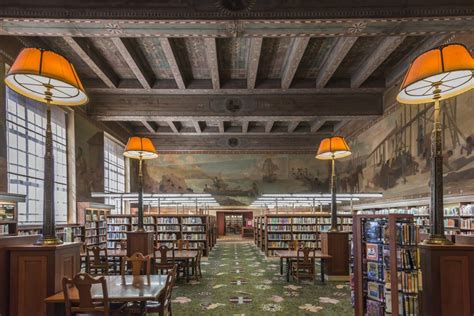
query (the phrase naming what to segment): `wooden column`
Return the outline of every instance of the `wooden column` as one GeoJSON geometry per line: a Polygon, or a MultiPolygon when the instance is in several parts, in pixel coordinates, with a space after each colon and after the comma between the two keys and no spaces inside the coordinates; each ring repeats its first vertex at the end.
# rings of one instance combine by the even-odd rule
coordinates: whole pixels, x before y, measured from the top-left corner
{"type": "Polygon", "coordinates": [[[10,315],[25,316],[31,316],[56,315],[53,305],[46,305],[44,301],[47,297],[62,290],[62,280],[64,276],[71,277],[80,272],[80,243],[65,243],[60,245],[24,245],[12,246],[7,248],[10,252],[10,315]]]}
{"type": "Polygon", "coordinates": [[[127,232],[127,255],[130,256],[134,253],[139,252],[145,255],[153,254],[154,248],[154,233],[145,231],[135,231],[133,232],[127,232]]]}
{"type": "Polygon", "coordinates": [[[320,233],[321,241],[321,247],[322,253],[328,254],[333,257],[325,263],[325,273],[328,280],[335,281],[345,281],[349,280],[349,258],[350,254],[349,243],[349,233],[340,231],[329,231],[320,233]]]}
{"type": "Polygon", "coordinates": [[[459,315],[457,316],[472,316],[474,313],[474,245],[463,245],[459,244],[451,245],[428,245],[420,244],[420,248],[423,292],[422,295],[422,311],[421,315],[432,316],[459,315]]]}

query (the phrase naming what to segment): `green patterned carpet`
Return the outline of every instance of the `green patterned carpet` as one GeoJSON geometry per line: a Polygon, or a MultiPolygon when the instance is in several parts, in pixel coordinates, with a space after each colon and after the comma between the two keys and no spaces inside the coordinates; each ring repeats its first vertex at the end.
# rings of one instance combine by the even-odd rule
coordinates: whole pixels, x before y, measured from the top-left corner
{"type": "Polygon", "coordinates": [[[279,275],[279,259],[266,259],[252,243],[218,243],[211,253],[208,261],[202,261],[203,279],[198,282],[192,280],[190,285],[179,280],[173,294],[173,315],[178,316],[219,315],[236,315],[240,316],[261,315],[353,315],[353,310],[350,303],[350,289],[348,283],[341,283],[327,282],[323,284],[297,283],[292,281],[287,283],[285,277],[279,275]]]}

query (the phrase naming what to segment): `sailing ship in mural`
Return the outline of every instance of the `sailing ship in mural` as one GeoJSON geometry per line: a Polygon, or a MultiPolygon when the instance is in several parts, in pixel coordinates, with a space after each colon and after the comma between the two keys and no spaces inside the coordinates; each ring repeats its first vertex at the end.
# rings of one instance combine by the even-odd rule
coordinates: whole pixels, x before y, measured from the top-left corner
{"type": "MultiPolygon", "coordinates": [[[[433,107],[429,105],[398,106],[388,115],[373,125],[370,130],[362,133],[350,143],[354,155],[347,162],[343,163],[342,174],[339,181],[340,190],[349,192],[366,191],[386,191],[385,197],[403,196],[407,197],[427,194],[429,190],[431,147],[431,133],[433,126],[433,107]]],[[[474,178],[474,159],[473,148],[474,128],[469,119],[473,117],[472,94],[468,94],[465,98],[454,98],[443,102],[443,110],[442,114],[444,181],[448,192],[459,193],[468,185],[473,186],[472,181],[465,181],[474,178]]]]}

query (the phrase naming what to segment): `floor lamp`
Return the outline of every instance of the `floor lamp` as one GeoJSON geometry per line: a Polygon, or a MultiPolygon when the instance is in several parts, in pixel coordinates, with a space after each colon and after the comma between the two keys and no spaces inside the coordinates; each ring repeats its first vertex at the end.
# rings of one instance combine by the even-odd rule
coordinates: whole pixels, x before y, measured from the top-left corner
{"type": "Polygon", "coordinates": [[[138,223],[137,231],[142,232],[146,230],[144,230],[143,219],[144,215],[143,210],[143,177],[142,168],[143,160],[147,160],[154,159],[158,157],[158,155],[152,142],[149,138],[143,137],[138,137],[134,136],[130,137],[125,148],[124,155],[129,158],[139,160],[138,185],[138,192],[139,196],[138,201],[138,223]]]}
{"type": "Polygon", "coordinates": [[[331,160],[331,199],[332,197],[331,206],[331,227],[330,231],[338,231],[337,220],[336,188],[336,179],[335,160],[338,159],[347,157],[351,155],[351,152],[346,142],[342,136],[334,136],[332,137],[326,138],[321,141],[316,157],[317,159],[324,160],[331,160]]]}
{"type": "Polygon", "coordinates": [[[41,236],[35,243],[41,245],[52,245],[63,243],[56,235],[55,224],[54,176],[53,140],[51,126],[51,107],[55,105],[60,106],[79,106],[88,102],[88,98],[76,72],[73,66],[66,58],[52,51],[38,48],[25,48],[18,55],[5,78],[6,85],[15,92],[30,99],[47,104],[45,145],[44,168],[43,226],[41,236]]]}
{"type": "Polygon", "coordinates": [[[431,197],[430,214],[431,226],[429,238],[424,241],[425,244],[451,244],[444,234],[443,182],[442,130],[440,122],[441,101],[461,94],[468,91],[474,87],[474,61],[466,46],[459,44],[449,44],[432,49],[418,56],[411,64],[401,85],[399,94],[397,96],[397,101],[404,104],[419,104],[434,103],[434,124],[431,139],[431,197]]]}

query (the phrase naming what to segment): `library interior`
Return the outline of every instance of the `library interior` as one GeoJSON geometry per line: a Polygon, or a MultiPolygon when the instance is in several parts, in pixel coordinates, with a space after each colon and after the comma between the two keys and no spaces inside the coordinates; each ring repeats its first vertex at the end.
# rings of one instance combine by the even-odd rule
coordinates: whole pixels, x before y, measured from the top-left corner
{"type": "Polygon", "coordinates": [[[474,123],[474,3],[470,0],[399,1],[205,0],[92,0],[1,0],[0,5],[0,316],[123,315],[230,316],[283,315],[430,316],[474,316],[474,123]]]}

